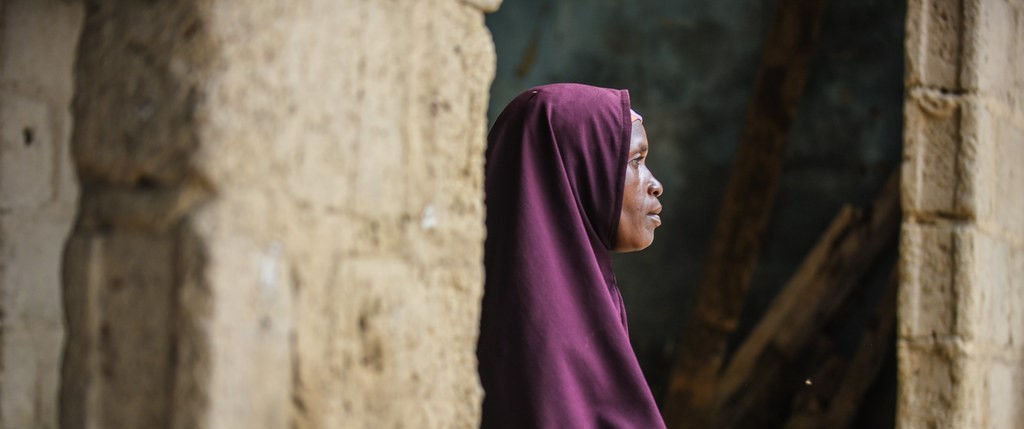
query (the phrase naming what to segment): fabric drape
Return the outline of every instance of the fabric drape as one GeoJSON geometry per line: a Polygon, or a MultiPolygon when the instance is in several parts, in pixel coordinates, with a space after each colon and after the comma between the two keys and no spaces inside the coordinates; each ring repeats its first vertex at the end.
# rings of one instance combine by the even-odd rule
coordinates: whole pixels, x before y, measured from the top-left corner
{"type": "Polygon", "coordinates": [[[487,211],[485,253],[486,275],[478,353],[481,382],[485,391],[482,427],[486,429],[509,428],[632,428],[655,429],[665,427],[629,342],[624,307],[612,270],[611,259],[620,214],[631,129],[629,92],[574,84],[557,84],[533,88],[516,97],[498,117],[488,136],[485,186],[487,211]]]}

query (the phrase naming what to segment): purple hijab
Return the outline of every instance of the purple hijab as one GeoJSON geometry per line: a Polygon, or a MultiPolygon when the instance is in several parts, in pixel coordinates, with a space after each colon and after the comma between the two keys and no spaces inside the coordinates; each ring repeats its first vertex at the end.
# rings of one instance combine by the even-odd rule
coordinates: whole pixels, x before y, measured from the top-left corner
{"type": "Polygon", "coordinates": [[[489,133],[486,164],[487,239],[485,245],[486,278],[478,352],[480,377],[485,393],[482,428],[536,428],[580,429],[597,428],[665,428],[629,342],[624,308],[611,266],[611,255],[617,234],[631,131],[629,92],[574,84],[556,84],[533,88],[516,97],[503,111],[489,133]]]}

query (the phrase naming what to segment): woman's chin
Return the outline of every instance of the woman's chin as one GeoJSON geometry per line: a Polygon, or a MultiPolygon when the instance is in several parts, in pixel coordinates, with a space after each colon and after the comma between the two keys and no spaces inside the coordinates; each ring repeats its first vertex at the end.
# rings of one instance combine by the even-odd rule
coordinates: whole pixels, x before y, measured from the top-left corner
{"type": "Polygon", "coordinates": [[[649,238],[644,240],[638,240],[634,242],[621,244],[613,250],[617,253],[628,253],[640,251],[645,249],[649,247],[653,242],[653,234],[651,234],[649,238]]]}

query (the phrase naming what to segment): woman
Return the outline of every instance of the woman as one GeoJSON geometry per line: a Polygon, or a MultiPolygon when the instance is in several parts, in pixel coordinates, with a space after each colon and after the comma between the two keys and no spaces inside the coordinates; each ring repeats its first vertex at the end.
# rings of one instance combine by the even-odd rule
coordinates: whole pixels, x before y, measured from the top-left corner
{"type": "Polygon", "coordinates": [[[488,137],[486,174],[487,232],[485,247],[486,279],[478,353],[481,381],[484,388],[483,428],[548,428],[571,429],[602,428],[661,428],[665,427],[629,343],[624,308],[611,266],[611,253],[640,250],[652,244],[654,230],[659,224],[661,185],[646,166],[647,140],[641,118],[630,110],[629,92],[574,84],[558,84],[533,88],[516,97],[499,116],[488,137]]]}

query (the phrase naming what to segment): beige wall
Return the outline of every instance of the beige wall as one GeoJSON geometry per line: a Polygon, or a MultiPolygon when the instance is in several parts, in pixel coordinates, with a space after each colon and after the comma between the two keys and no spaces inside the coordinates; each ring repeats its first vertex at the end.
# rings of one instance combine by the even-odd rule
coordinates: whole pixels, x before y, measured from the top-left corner
{"type": "Polygon", "coordinates": [[[78,55],[73,151],[82,184],[82,208],[64,262],[69,337],[61,414],[67,427],[343,428],[469,428],[477,425],[482,394],[477,381],[474,354],[482,279],[483,202],[482,171],[487,98],[496,60],[482,14],[498,3],[448,0],[357,1],[285,0],[224,2],[102,2],[88,9],[78,55]]]}
{"type": "Polygon", "coordinates": [[[1024,0],[911,0],[908,9],[905,157],[903,184],[904,225],[901,248],[902,272],[899,342],[900,377],[899,418],[900,428],[1024,428],[1024,0]]]}
{"type": "Polygon", "coordinates": [[[0,165],[0,369],[0,429],[56,428],[56,404],[61,348],[64,337],[60,293],[59,269],[64,240],[70,228],[78,191],[71,166],[68,147],[72,126],[70,109],[73,55],[82,16],[82,5],[54,0],[7,0],[0,3],[0,165]]]}

